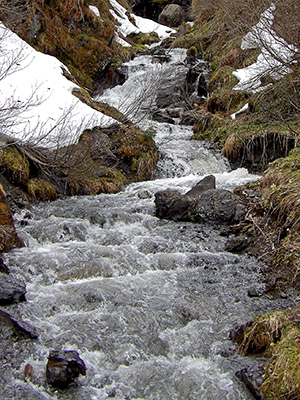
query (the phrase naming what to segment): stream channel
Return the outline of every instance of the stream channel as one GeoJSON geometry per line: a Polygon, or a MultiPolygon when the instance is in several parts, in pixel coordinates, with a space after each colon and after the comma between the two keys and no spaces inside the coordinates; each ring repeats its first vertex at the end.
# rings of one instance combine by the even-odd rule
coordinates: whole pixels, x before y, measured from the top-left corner
{"type": "MultiPolygon", "coordinates": [[[[286,307],[292,304],[294,295],[249,297],[249,287],[263,289],[261,263],[247,255],[236,255],[224,251],[225,239],[218,230],[209,225],[161,220],[155,217],[154,194],[162,189],[175,188],[184,194],[206,175],[214,174],[219,188],[232,189],[237,186],[258,178],[243,169],[231,171],[227,160],[201,142],[189,140],[192,134],[191,127],[151,121],[145,116],[139,120],[142,127],[154,126],[157,133],[155,139],[160,151],[160,159],[153,180],[131,184],[118,194],[66,198],[36,205],[15,215],[17,230],[27,246],[7,253],[5,260],[12,273],[26,281],[28,301],[4,307],[6,311],[35,327],[39,337],[37,341],[29,340],[18,341],[3,349],[7,361],[1,367],[2,382],[0,396],[2,400],[34,400],[55,399],[98,400],[112,398],[118,399],[197,400],[229,400],[252,399],[252,395],[235,376],[237,370],[254,365],[257,361],[251,357],[243,358],[235,352],[235,346],[228,338],[229,330],[264,312],[286,307]],[[87,374],[78,378],[75,384],[64,390],[55,390],[46,384],[45,371],[48,355],[51,349],[77,350],[87,368],[87,374]],[[32,381],[24,382],[24,366],[29,363],[33,368],[32,381]]],[[[105,92],[101,99],[125,110],[136,104],[130,112],[136,117],[152,107],[148,80],[159,79],[162,67],[166,69],[163,74],[185,73],[184,52],[176,49],[171,52],[172,60],[166,64],[151,63],[151,56],[139,56],[128,63],[129,77],[125,83],[105,92]],[[144,92],[143,101],[134,92],[144,92]]]]}

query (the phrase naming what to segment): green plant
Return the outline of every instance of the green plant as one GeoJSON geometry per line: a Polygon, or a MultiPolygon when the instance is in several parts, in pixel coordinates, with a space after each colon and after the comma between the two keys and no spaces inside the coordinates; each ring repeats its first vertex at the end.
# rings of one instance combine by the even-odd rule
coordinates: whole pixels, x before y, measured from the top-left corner
{"type": "Polygon", "coordinates": [[[144,135],[143,135],[145,139],[149,140],[151,139],[153,140],[157,133],[156,129],[154,128],[156,127],[151,126],[145,130],[144,135]]]}

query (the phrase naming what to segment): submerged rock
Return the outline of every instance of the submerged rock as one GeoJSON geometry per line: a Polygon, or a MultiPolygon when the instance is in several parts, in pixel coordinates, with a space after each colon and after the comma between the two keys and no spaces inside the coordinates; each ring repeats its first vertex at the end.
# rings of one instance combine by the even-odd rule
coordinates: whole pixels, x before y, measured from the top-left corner
{"type": "Polygon", "coordinates": [[[0,276],[0,305],[4,305],[18,302],[25,301],[26,287],[24,282],[16,278],[6,274],[1,273],[0,276]]]}
{"type": "Polygon", "coordinates": [[[84,362],[76,351],[71,350],[67,351],[61,350],[59,351],[51,351],[49,355],[47,364],[46,369],[46,378],[48,383],[53,386],[61,388],[65,388],[75,381],[76,378],[80,375],[86,375],[86,367],[84,362]]]}
{"type": "Polygon", "coordinates": [[[1,310],[0,311],[0,332],[1,340],[11,340],[11,338],[16,338],[20,340],[25,339],[35,339],[38,337],[35,331],[34,327],[20,320],[16,319],[9,314],[1,310]]]}

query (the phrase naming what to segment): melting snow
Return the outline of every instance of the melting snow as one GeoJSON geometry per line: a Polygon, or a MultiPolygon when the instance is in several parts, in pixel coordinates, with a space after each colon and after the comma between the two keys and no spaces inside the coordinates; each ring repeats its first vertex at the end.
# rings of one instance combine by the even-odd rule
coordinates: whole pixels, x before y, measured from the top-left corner
{"type": "Polygon", "coordinates": [[[282,76],[291,71],[289,67],[285,64],[291,64],[293,57],[298,50],[295,46],[289,44],[275,32],[272,28],[274,17],[275,6],[273,3],[261,16],[260,21],[245,36],[242,41],[241,46],[242,49],[250,49],[259,48],[261,49],[261,53],[258,57],[256,62],[245,68],[234,71],[233,74],[240,82],[232,89],[237,90],[258,91],[267,87],[261,87],[262,83],[261,79],[266,76],[270,76],[275,79],[280,79],[282,76]]]}
{"type": "Polygon", "coordinates": [[[236,119],[236,116],[248,110],[249,106],[249,103],[246,103],[241,109],[234,113],[230,115],[231,119],[234,120],[236,119]]]}
{"type": "Polygon", "coordinates": [[[97,7],[95,6],[90,5],[89,7],[91,11],[93,11],[96,16],[99,17],[100,17],[100,13],[97,7]]]}
{"type": "Polygon", "coordinates": [[[132,15],[131,13],[131,18],[135,21],[135,25],[129,20],[128,15],[128,11],[115,0],[109,0],[114,10],[109,10],[113,16],[119,23],[118,32],[125,37],[132,33],[145,33],[156,32],[161,40],[169,36],[174,30],[168,27],[157,23],[149,19],[144,18],[132,15]]]}
{"type": "Polygon", "coordinates": [[[54,57],[38,52],[0,23],[0,86],[2,139],[6,136],[13,137],[48,147],[56,147],[76,142],[84,129],[111,124],[116,121],[94,110],[80,101],[72,94],[72,90],[80,88],[62,75],[62,68],[67,69],[63,64],[54,57]],[[3,111],[6,107],[10,111],[3,111]]]}

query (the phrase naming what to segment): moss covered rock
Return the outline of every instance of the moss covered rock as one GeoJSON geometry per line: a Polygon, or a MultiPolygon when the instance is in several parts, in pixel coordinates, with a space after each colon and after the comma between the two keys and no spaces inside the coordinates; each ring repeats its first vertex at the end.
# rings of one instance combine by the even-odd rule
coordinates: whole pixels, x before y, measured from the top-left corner
{"type": "Polygon", "coordinates": [[[124,48],[114,41],[114,35],[116,22],[110,12],[111,6],[108,0],[94,0],[92,4],[98,8],[100,17],[95,14],[84,0],[70,0],[66,1],[56,0],[47,1],[37,0],[27,2],[21,9],[18,2],[3,0],[5,6],[2,18],[6,24],[22,38],[38,50],[54,56],[64,63],[78,82],[89,89],[99,91],[110,85],[113,72],[122,62],[127,61],[132,57],[133,51],[129,48],[124,48]]]}
{"type": "Polygon", "coordinates": [[[55,188],[47,181],[43,179],[35,178],[31,179],[29,179],[27,183],[27,191],[31,198],[35,200],[36,201],[40,201],[55,200],[57,197],[57,192],[55,188]]]}
{"type": "Polygon", "coordinates": [[[9,146],[0,148],[0,170],[5,173],[9,180],[13,183],[20,184],[24,184],[28,180],[30,171],[29,170],[29,162],[27,157],[23,154],[13,145],[9,146]]]}

